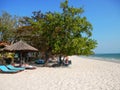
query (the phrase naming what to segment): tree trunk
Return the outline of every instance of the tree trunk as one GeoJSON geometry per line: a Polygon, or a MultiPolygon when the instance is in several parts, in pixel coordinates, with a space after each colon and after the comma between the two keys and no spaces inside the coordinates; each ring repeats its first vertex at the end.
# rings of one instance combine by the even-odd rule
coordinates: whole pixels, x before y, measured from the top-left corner
{"type": "Polygon", "coordinates": [[[48,66],[49,56],[48,52],[46,52],[45,55],[45,64],[44,65],[45,67],[48,66]]]}

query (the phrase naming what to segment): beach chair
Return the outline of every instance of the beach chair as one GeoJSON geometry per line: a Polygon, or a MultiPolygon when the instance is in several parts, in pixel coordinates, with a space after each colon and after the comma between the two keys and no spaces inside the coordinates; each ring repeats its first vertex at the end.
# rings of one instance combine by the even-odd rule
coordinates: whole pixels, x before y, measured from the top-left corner
{"type": "Polygon", "coordinates": [[[26,69],[36,69],[36,67],[31,65],[25,64],[24,64],[20,66],[26,69]]]}
{"type": "Polygon", "coordinates": [[[45,64],[45,61],[41,59],[37,60],[36,59],[35,64],[45,64]]]}
{"type": "Polygon", "coordinates": [[[21,70],[10,70],[4,65],[0,65],[0,69],[2,73],[16,73],[20,71],[21,70]]]}
{"type": "Polygon", "coordinates": [[[22,67],[15,67],[11,65],[6,65],[7,68],[11,70],[18,70],[22,71],[26,69],[22,67]]]}

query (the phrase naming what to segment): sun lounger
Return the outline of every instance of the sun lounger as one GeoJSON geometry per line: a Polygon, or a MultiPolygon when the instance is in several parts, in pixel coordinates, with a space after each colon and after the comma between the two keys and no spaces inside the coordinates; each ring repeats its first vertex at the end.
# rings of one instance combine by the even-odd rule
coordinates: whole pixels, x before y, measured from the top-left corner
{"type": "Polygon", "coordinates": [[[6,66],[2,65],[0,65],[0,70],[4,73],[16,73],[20,71],[21,70],[9,70],[6,66]]]}
{"type": "Polygon", "coordinates": [[[11,70],[21,70],[21,71],[26,69],[22,67],[15,67],[11,65],[6,65],[7,68],[11,70]]]}
{"type": "Polygon", "coordinates": [[[45,64],[45,61],[41,59],[37,60],[34,62],[37,64],[45,64]]]}
{"type": "Polygon", "coordinates": [[[37,67],[26,64],[22,64],[24,65],[20,66],[26,69],[37,69],[35,68],[37,67]]]}

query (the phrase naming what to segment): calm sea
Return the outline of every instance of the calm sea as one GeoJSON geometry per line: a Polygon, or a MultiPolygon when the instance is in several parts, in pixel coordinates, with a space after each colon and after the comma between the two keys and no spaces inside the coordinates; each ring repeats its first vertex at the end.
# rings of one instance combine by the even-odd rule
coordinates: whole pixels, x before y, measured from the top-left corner
{"type": "Polygon", "coordinates": [[[120,53],[115,53],[111,54],[97,54],[88,56],[88,58],[91,58],[101,60],[111,61],[115,62],[113,61],[118,62],[120,62],[120,53]]]}

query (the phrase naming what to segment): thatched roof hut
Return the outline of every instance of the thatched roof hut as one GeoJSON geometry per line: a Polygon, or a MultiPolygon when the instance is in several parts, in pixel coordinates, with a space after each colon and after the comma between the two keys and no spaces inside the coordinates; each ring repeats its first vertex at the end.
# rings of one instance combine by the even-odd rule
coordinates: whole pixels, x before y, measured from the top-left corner
{"type": "Polygon", "coordinates": [[[33,51],[37,51],[39,50],[29,45],[21,40],[20,41],[13,44],[9,46],[7,46],[3,49],[6,51],[24,51],[28,52],[31,51],[29,52],[33,51]]]}

